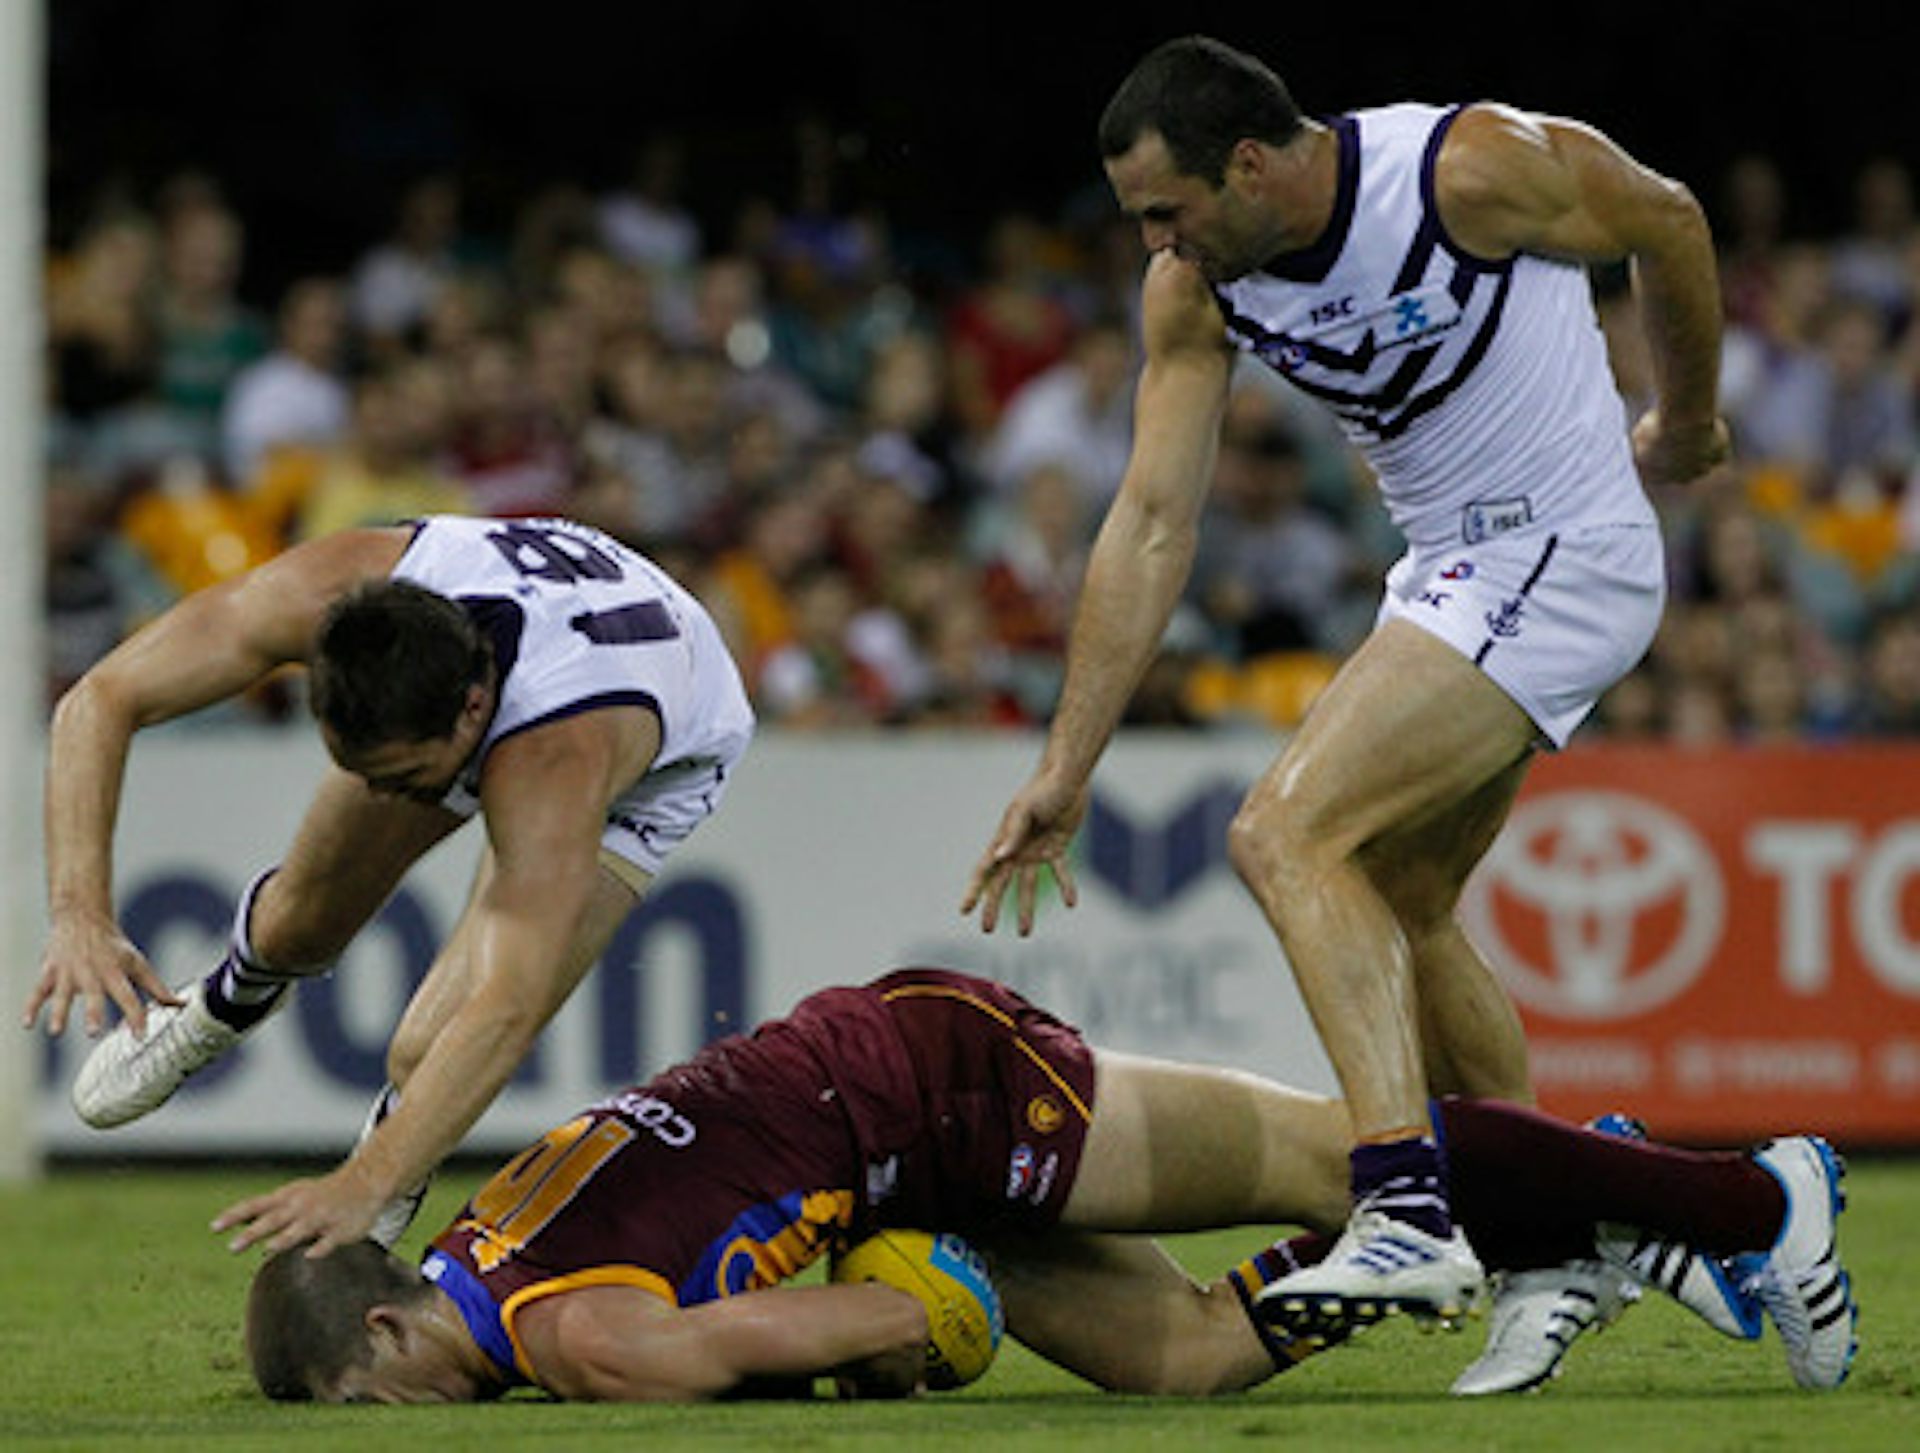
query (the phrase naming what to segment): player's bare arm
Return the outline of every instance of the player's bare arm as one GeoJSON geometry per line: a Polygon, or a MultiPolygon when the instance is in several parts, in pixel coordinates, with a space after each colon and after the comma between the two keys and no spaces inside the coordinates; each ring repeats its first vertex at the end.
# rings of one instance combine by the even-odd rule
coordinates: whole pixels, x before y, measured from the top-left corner
{"type": "Polygon", "coordinates": [[[324,1178],[297,1181],[231,1207],[213,1222],[215,1230],[235,1230],[234,1251],[261,1242],[274,1251],[311,1241],[315,1256],[364,1235],[383,1204],[430,1172],[457,1145],[518,1067],[540,1032],[591,966],[603,945],[582,943],[581,927],[597,892],[605,891],[598,851],[608,802],[647,770],[659,748],[659,720],[636,707],[585,712],[509,737],[489,755],[480,790],[495,864],[453,949],[473,954],[472,989],[429,1045],[395,1109],[340,1168],[324,1178]]]}
{"type": "Polygon", "coordinates": [[[1523,251],[1585,263],[1631,260],[1656,376],[1657,406],[1635,429],[1636,455],[1649,482],[1681,482],[1705,472],[1727,458],[1728,438],[1717,405],[1721,328],[1720,293],[1713,244],[1703,211],[1687,187],[1640,164],[1600,132],[1579,122],[1533,116],[1503,106],[1480,105],[1465,111],[1450,132],[1436,168],[1436,191],[1443,220],[1456,240],[1475,254],[1498,259],[1523,251]]]}
{"type": "Polygon", "coordinates": [[[1039,868],[1050,867],[1071,904],[1074,890],[1065,868],[1066,850],[1086,808],[1089,779],[1154,653],[1192,567],[1200,512],[1211,482],[1220,418],[1227,397],[1232,361],[1216,303],[1198,269],[1163,250],[1149,264],[1143,295],[1144,366],[1136,397],[1134,445],[1124,480],[1094,545],[1069,641],[1064,685],[1039,769],[1007,809],[993,842],[973,873],[961,911],[980,905],[982,929],[995,929],[1005,889],[1015,886],[1020,933],[1031,932],[1039,868]]]}
{"type": "Polygon", "coordinates": [[[168,988],[117,927],[112,908],[112,842],[130,743],[138,731],[236,696],[281,666],[307,658],[315,628],[331,601],[356,582],[387,574],[405,547],[406,531],[360,530],[329,537],[290,550],[247,575],[189,596],[105,657],[63,696],[51,721],[44,807],[50,935],[40,977],[24,1008],[23,1025],[31,1027],[46,1006],[50,1033],[63,1033],[75,998],[82,1000],[88,1033],[102,1032],[110,999],[139,1030],[145,1028],[144,994],[167,1004],[176,1002],[168,988]]]}
{"type": "Polygon", "coordinates": [[[823,1374],[896,1354],[923,1369],[928,1331],[925,1309],[913,1296],[879,1283],[774,1289],[750,1292],[679,1311],[645,1290],[622,1286],[588,1287],[528,1302],[515,1316],[514,1331],[534,1375],[543,1387],[564,1399],[590,1401],[693,1401],[723,1395],[753,1378],[823,1374]]]}

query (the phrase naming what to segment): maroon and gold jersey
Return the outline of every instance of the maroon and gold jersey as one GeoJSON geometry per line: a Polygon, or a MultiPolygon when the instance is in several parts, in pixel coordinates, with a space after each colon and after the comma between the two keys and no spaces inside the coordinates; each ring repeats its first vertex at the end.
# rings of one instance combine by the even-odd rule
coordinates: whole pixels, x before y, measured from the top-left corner
{"type": "Polygon", "coordinates": [[[680,1307],[770,1286],[799,1272],[839,1241],[891,1224],[979,1234],[1005,1225],[1041,1229],[1056,1222],[1077,1170],[1094,1097],[1092,1054],[1077,1032],[1001,985],[936,969],[899,970],[863,987],[826,989],[803,1000],[788,1017],[709,1046],[690,1060],[586,1110],[518,1155],[487,1183],[429,1247],[422,1272],[454,1298],[483,1351],[509,1376],[528,1374],[512,1335],[514,1314],[531,1300],[591,1284],[631,1284],[680,1307]]]}

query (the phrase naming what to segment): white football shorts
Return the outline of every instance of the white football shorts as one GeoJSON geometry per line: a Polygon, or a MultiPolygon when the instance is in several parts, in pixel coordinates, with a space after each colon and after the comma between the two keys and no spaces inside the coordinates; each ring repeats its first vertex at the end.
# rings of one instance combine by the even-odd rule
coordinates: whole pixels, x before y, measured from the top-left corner
{"type": "Polygon", "coordinates": [[[1402,619],[1443,640],[1474,663],[1530,716],[1546,745],[1560,749],[1606,690],[1636,665],[1653,641],[1666,600],[1665,555],[1657,524],[1579,524],[1559,531],[1533,530],[1503,534],[1481,542],[1407,553],[1389,572],[1376,626],[1402,619]]]}
{"type": "Polygon", "coordinates": [[[686,760],[650,772],[609,808],[601,842],[601,861],[630,886],[637,886],[630,875],[621,871],[620,864],[629,864],[651,878],[658,875],[667,857],[719,806],[738,756],[727,760],[704,758],[686,760]]]}

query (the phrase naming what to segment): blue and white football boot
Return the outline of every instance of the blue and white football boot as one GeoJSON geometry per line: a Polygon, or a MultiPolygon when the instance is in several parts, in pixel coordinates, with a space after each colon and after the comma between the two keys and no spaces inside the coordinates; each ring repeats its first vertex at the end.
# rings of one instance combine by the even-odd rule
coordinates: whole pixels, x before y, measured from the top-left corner
{"type": "MultiPolygon", "coordinates": [[[[1755,1340],[1762,1334],[1764,1315],[1758,1299],[1745,1291],[1728,1263],[1685,1244],[1648,1235],[1628,1226],[1604,1224],[1597,1228],[1597,1248],[1602,1260],[1641,1287],[1658,1290],[1673,1298],[1722,1335],[1738,1340],[1755,1340]]],[[[1647,1139],[1646,1125],[1633,1116],[1611,1111],[1589,1123],[1590,1129],[1630,1139],[1647,1139]]]]}
{"type": "Polygon", "coordinates": [[[1772,1249],[1735,1258],[1733,1266],[1745,1286],[1760,1302],[1782,1339],[1791,1375],[1802,1388],[1831,1389],[1845,1382],[1857,1351],[1858,1312],[1849,1277],[1837,1256],[1836,1223],[1845,1205],[1843,1160],[1824,1139],[1814,1135],[1778,1138],[1754,1152],[1753,1159],[1779,1181],[1786,1199],[1786,1213],[1772,1249]]]}

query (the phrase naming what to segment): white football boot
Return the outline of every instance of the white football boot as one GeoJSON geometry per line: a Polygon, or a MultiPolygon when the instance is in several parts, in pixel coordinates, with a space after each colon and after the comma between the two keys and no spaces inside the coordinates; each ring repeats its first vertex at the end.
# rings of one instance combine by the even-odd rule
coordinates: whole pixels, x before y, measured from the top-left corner
{"type": "Polygon", "coordinates": [[[1844,1208],[1844,1163],[1828,1143],[1817,1135],[1778,1138],[1755,1152],[1752,1158],[1778,1180],[1786,1197],[1786,1215],[1772,1249],[1735,1258],[1733,1265],[1779,1331],[1793,1379],[1802,1387],[1831,1390],[1846,1380],[1857,1350],[1858,1311],[1848,1275],[1838,1259],[1835,1238],[1837,1217],[1844,1208]]]}
{"type": "MultiPolygon", "coordinates": [[[[145,1036],[138,1036],[124,1019],[91,1050],[73,1083],[70,1099],[79,1118],[94,1128],[111,1128],[138,1119],[163,1105],[187,1078],[238,1044],[248,1031],[235,1030],[213,1016],[206,1006],[204,982],[197,980],[174,991],[184,1002],[178,1007],[149,1003],[145,1036]]],[[[281,994],[280,1004],[292,995],[281,994]]]]}
{"type": "Polygon", "coordinates": [[[1480,1357],[1457,1377],[1450,1389],[1455,1396],[1478,1396],[1535,1389],[1559,1374],[1566,1352],[1581,1335],[1608,1327],[1641,1294],[1638,1285],[1614,1268],[1600,1261],[1581,1259],[1550,1268],[1501,1273],[1496,1276],[1487,1345],[1480,1357]]]}
{"type": "Polygon", "coordinates": [[[1262,1320],[1292,1336],[1324,1347],[1395,1313],[1457,1331],[1462,1318],[1477,1313],[1485,1294],[1485,1270],[1457,1226],[1449,1238],[1439,1238],[1363,1205],[1356,1208],[1343,1234],[1323,1261],[1288,1274],[1261,1290],[1254,1303],[1262,1320]]]}
{"type": "MultiPolygon", "coordinates": [[[[1726,1337],[1751,1341],[1762,1334],[1763,1314],[1757,1299],[1741,1289],[1722,1261],[1682,1243],[1646,1235],[1630,1227],[1601,1222],[1596,1228],[1596,1248],[1602,1260],[1637,1287],[1657,1289],[1672,1297],[1726,1337]]],[[[1588,1122],[1588,1129],[1632,1140],[1647,1140],[1647,1127],[1635,1117],[1615,1110],[1588,1122]]]]}
{"type": "Polygon", "coordinates": [[[1596,1245],[1602,1260],[1641,1286],[1665,1292],[1724,1336],[1739,1340],[1755,1340],[1762,1334],[1764,1316],[1761,1304],[1727,1263],[1685,1244],[1646,1235],[1633,1228],[1604,1223],[1597,1228],[1596,1245]]]}

